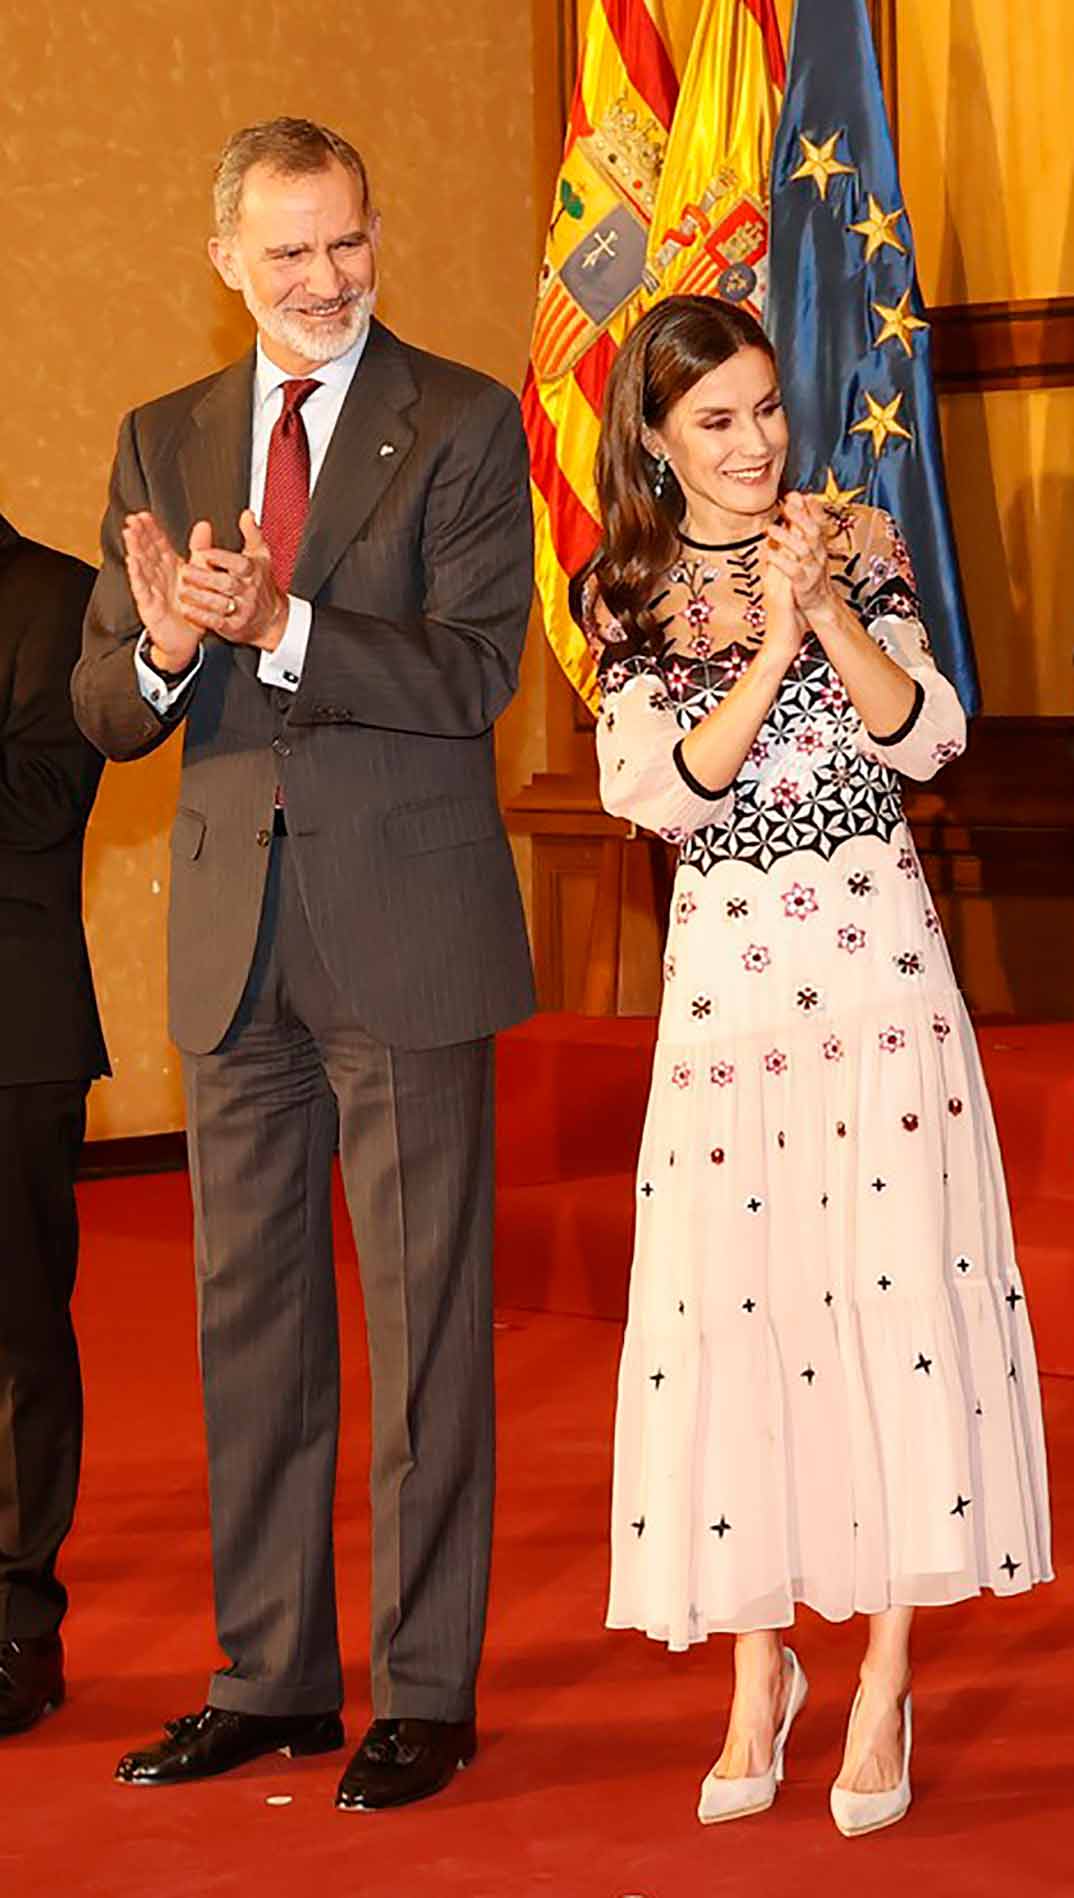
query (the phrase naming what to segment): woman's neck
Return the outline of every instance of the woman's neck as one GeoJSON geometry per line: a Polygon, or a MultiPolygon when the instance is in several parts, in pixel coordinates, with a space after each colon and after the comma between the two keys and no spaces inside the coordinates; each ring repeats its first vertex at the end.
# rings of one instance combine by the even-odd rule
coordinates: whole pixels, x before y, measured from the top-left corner
{"type": "Polygon", "coordinates": [[[708,504],[697,503],[689,505],[680,527],[683,537],[701,544],[716,546],[738,542],[762,533],[778,512],[778,504],[760,512],[738,513],[708,504]]]}

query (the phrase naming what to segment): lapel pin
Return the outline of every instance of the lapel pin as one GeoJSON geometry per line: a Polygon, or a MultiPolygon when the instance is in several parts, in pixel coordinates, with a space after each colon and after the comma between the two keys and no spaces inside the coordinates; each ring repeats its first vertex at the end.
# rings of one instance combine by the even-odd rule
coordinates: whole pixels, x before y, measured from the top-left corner
{"type": "Polygon", "coordinates": [[[392,455],[395,451],[394,445],[389,442],[381,443],[379,452],[380,457],[387,457],[392,455]]]}

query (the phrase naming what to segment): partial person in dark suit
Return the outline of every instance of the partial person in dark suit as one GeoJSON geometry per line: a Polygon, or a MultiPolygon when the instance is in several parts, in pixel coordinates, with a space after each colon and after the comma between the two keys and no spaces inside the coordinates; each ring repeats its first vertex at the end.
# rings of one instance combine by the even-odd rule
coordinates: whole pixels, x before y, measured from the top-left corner
{"type": "Polygon", "coordinates": [[[82,1436],[82,1394],[77,1347],[70,1314],[79,1247],[74,1185],[90,1081],[108,1070],[83,929],[81,908],[83,839],[103,764],[77,728],[71,708],[70,677],[80,649],[83,616],[96,576],[85,563],[24,538],[0,516],[0,1739],[26,1730],[64,1700],[64,1656],[60,1629],[68,1601],[55,1564],[76,1507],[82,1436]]]}
{"type": "Polygon", "coordinates": [[[207,1706],[119,1765],[122,1780],[158,1784],[217,1774],[273,1748],[315,1753],[343,1743],[331,1525],[337,1437],[338,1357],[330,1220],[330,1170],[336,1139],[361,1263],[373,1382],[372,1724],[338,1791],[345,1809],[394,1807],[439,1790],[475,1751],[475,1685],[485,1622],[493,1484],[491,1269],[493,1034],[531,1010],[531,971],[517,884],[497,802],[492,727],[514,692],[531,595],[531,530],[525,445],[517,400],[489,378],[406,345],[372,317],[379,227],[360,155],[334,132],[285,119],[236,134],[218,166],[212,261],[257,321],[257,349],[227,370],[133,412],[123,423],[74,700],[82,728],[110,758],[138,758],[185,726],[182,786],[173,835],[170,934],[171,1027],[183,1055],[196,1235],[218,1633],[230,1665],[211,1679],[207,1706]]]}

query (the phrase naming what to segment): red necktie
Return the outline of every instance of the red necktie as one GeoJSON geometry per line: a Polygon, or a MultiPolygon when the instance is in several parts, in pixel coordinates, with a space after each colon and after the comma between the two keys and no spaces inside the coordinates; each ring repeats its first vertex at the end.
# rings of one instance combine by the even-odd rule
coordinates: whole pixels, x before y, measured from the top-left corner
{"type": "Polygon", "coordinates": [[[315,379],[294,379],[282,384],[283,405],[270,437],[262,511],[261,528],[272,554],[272,573],[282,592],[288,592],[309,504],[310,458],[307,434],[299,411],[303,402],[321,384],[315,379]]]}

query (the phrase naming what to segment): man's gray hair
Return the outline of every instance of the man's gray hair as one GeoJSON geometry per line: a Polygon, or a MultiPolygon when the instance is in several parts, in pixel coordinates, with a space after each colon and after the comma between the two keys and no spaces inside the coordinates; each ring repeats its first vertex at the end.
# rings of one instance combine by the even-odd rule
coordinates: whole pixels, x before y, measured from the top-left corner
{"type": "Polygon", "coordinates": [[[256,164],[263,164],[280,177],[295,177],[319,172],[335,159],[358,180],[366,213],[371,209],[368,173],[361,155],[347,140],[331,129],[306,119],[281,117],[245,128],[232,135],[223,150],[214,175],[213,198],[217,234],[225,238],[233,233],[237,222],[246,173],[256,164]]]}

